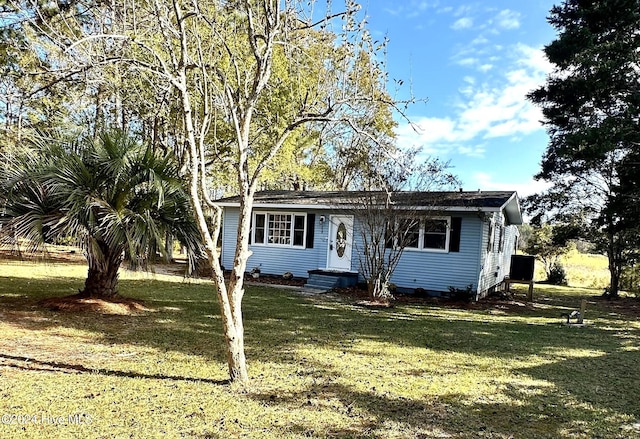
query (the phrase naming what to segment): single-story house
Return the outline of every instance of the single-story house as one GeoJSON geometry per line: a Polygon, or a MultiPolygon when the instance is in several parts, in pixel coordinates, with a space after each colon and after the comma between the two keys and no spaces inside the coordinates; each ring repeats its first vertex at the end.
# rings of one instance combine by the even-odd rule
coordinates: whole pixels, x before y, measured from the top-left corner
{"type": "MultiPolygon", "coordinates": [[[[523,222],[517,193],[512,191],[460,191],[456,192],[398,192],[393,194],[395,205],[425,218],[414,225],[413,238],[404,250],[390,281],[400,289],[408,292],[422,289],[433,295],[470,287],[481,298],[502,282],[509,273],[511,257],[515,252],[518,235],[517,226],[523,222]],[[428,230],[425,226],[427,222],[432,225],[428,230]]],[[[309,279],[309,284],[322,283],[317,276],[343,274],[362,279],[359,255],[362,251],[361,224],[355,200],[367,193],[350,191],[264,191],[256,193],[251,220],[250,249],[252,253],[248,261],[247,270],[259,268],[262,274],[280,275],[289,272],[295,276],[309,279]]],[[[224,211],[223,218],[221,263],[228,267],[233,265],[239,214],[239,197],[230,197],[217,201],[224,211]]]]}

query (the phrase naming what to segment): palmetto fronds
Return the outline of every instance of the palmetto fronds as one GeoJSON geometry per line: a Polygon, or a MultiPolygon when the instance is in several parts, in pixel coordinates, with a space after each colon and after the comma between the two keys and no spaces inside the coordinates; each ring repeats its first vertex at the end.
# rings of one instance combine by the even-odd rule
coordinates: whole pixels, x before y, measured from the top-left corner
{"type": "Polygon", "coordinates": [[[134,267],[144,265],[156,251],[164,252],[163,241],[170,235],[181,241],[193,257],[200,252],[199,233],[192,219],[189,201],[179,177],[179,169],[171,157],[157,154],[148,146],[138,142],[119,130],[102,133],[96,140],[88,139],[77,144],[62,142],[51,145],[38,145],[38,156],[6,171],[3,180],[8,192],[4,221],[19,235],[34,243],[43,243],[61,237],[71,238],[84,250],[89,262],[90,271],[108,271],[126,259],[134,267]]]}

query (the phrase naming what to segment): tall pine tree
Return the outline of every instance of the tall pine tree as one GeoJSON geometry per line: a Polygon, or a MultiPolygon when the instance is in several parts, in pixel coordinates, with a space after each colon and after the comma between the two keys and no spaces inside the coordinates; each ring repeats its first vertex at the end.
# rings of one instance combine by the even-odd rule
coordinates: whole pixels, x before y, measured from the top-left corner
{"type": "Polygon", "coordinates": [[[638,209],[632,207],[638,200],[638,176],[636,171],[640,147],[640,0],[566,0],[551,9],[549,22],[558,32],[557,39],[545,47],[545,53],[555,68],[545,85],[529,94],[529,99],[542,107],[550,139],[538,178],[554,182],[549,192],[530,198],[532,210],[539,217],[550,212],[556,221],[578,227],[583,236],[595,243],[608,257],[611,276],[609,294],[617,296],[622,268],[634,258],[637,247],[638,209]]]}

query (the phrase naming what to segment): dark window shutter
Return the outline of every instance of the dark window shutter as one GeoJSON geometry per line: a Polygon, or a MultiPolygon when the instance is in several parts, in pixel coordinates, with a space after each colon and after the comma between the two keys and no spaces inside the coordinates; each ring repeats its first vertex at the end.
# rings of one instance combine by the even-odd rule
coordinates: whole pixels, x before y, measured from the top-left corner
{"type": "Polygon", "coordinates": [[[253,228],[253,212],[250,217],[250,224],[249,235],[248,244],[252,244],[253,228]]]}
{"type": "Polygon", "coordinates": [[[314,246],[315,224],[315,219],[316,215],[314,214],[307,214],[307,227],[306,244],[306,248],[313,248],[314,246]]]}
{"type": "Polygon", "coordinates": [[[461,229],[462,219],[461,217],[451,217],[451,224],[449,246],[449,252],[459,252],[460,250],[461,229]]]}

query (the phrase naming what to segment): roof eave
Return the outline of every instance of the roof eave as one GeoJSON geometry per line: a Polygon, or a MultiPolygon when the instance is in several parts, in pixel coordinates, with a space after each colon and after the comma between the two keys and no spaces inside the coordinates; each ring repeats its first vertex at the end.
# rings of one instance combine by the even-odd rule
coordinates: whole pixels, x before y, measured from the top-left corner
{"type": "Polygon", "coordinates": [[[519,225],[523,224],[523,218],[517,194],[515,191],[510,198],[506,201],[500,209],[504,212],[504,214],[508,221],[512,225],[519,225]]]}
{"type": "MultiPolygon", "coordinates": [[[[263,203],[258,201],[253,204],[254,208],[283,210],[288,209],[302,210],[306,209],[321,210],[334,210],[347,209],[354,210],[358,208],[347,205],[308,204],[298,203],[263,203]]],[[[407,207],[415,210],[434,211],[481,212],[499,212],[504,209],[506,203],[501,207],[464,206],[415,206],[407,207]]],[[[239,207],[239,202],[222,202],[217,205],[221,207],[239,207]]]]}

